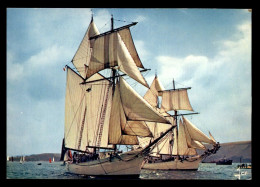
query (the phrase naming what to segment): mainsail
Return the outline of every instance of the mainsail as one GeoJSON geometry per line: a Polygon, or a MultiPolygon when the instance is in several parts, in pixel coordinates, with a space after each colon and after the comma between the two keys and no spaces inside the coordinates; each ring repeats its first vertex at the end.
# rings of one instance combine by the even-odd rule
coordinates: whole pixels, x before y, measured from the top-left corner
{"type": "MultiPolygon", "coordinates": [[[[105,79],[96,83],[81,84],[83,80],[77,73],[67,66],[67,86],[66,90],[65,111],[65,147],[78,150],[84,151],[86,150],[86,146],[93,147],[112,148],[112,146],[108,144],[108,131],[110,111],[111,107],[112,95],[112,91],[111,82],[105,79]],[[98,142],[98,137],[99,133],[103,133],[100,142],[98,142]],[[104,126],[101,130],[100,125],[104,126]],[[104,111],[105,107],[106,105],[106,110],[104,111]]],[[[87,80],[91,80],[103,78],[103,76],[99,74],[96,74],[87,80]]]]}

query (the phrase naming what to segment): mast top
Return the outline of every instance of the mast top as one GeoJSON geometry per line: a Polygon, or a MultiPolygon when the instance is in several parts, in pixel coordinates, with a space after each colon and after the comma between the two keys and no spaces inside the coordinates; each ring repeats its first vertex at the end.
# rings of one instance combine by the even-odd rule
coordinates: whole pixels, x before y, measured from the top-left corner
{"type": "Polygon", "coordinates": [[[114,23],[113,14],[111,14],[111,31],[113,31],[114,27],[114,23]]]}
{"type": "Polygon", "coordinates": [[[91,8],[91,23],[93,20],[93,14],[94,14],[91,8]]]}

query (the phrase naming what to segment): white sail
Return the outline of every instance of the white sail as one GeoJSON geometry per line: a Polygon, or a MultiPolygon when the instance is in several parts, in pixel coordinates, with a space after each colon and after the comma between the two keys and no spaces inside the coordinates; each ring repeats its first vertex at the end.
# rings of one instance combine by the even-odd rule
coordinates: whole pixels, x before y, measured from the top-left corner
{"type": "Polygon", "coordinates": [[[183,119],[184,124],[185,122],[185,126],[186,126],[191,138],[194,140],[201,142],[212,144],[214,144],[214,141],[209,138],[200,130],[187,119],[184,116],[183,119]]]}
{"type": "Polygon", "coordinates": [[[159,113],[155,110],[139,95],[134,91],[121,76],[119,82],[116,86],[115,91],[113,98],[111,113],[110,117],[109,140],[109,144],[129,144],[131,145],[138,144],[137,136],[151,136],[151,132],[150,132],[148,127],[146,127],[144,121],[150,121],[167,123],[171,123],[167,120],[159,113]],[[121,133],[124,132],[124,134],[121,133]]]}
{"type": "Polygon", "coordinates": [[[209,135],[212,141],[216,144],[217,142],[216,141],[210,132],[209,131],[209,135]]]}
{"type": "Polygon", "coordinates": [[[90,37],[97,35],[99,35],[99,32],[93,20],[91,20],[91,22],[80,45],[72,60],[72,62],[80,74],[83,78],[86,78],[87,70],[87,68],[89,65],[91,55],[92,47],[89,38],[90,37]]]}
{"type": "Polygon", "coordinates": [[[112,67],[118,66],[118,69],[145,86],[148,87],[148,85],[146,81],[141,74],[133,58],[127,48],[119,33],[117,32],[113,32],[113,33],[100,37],[94,40],[93,41],[93,46],[92,53],[89,65],[87,69],[87,77],[89,77],[95,73],[104,69],[112,67]]]}
{"type": "Polygon", "coordinates": [[[142,68],[144,68],[139,57],[137,52],[132,38],[131,33],[129,28],[125,28],[125,29],[119,31],[119,35],[120,35],[130,54],[134,61],[137,67],[142,68]]]}
{"type": "MultiPolygon", "coordinates": [[[[105,147],[111,148],[112,146],[108,144],[107,140],[108,138],[108,133],[109,117],[111,105],[111,97],[112,99],[111,87],[108,80],[104,80],[100,81],[96,84],[92,83],[81,85],[84,79],[69,68],[67,68],[67,85],[66,89],[65,110],[65,147],[85,151],[87,146],[105,147]],[[102,107],[106,104],[106,112],[102,107]],[[102,133],[101,140],[98,139],[100,134],[102,133]],[[101,130],[100,126],[101,122],[103,126],[101,130]]],[[[103,78],[100,74],[95,74],[90,80],[103,78]]]]}
{"type": "Polygon", "coordinates": [[[159,93],[162,93],[157,91],[161,91],[165,89],[164,88],[157,77],[156,75],[150,87],[147,91],[145,95],[144,94],[144,99],[152,105],[152,106],[157,107],[159,93]]]}
{"type": "Polygon", "coordinates": [[[175,89],[177,90],[169,90],[161,92],[162,96],[161,110],[162,109],[166,111],[175,110],[186,110],[193,111],[193,110],[190,104],[187,92],[187,89],[179,89],[181,90],[175,89]]]}

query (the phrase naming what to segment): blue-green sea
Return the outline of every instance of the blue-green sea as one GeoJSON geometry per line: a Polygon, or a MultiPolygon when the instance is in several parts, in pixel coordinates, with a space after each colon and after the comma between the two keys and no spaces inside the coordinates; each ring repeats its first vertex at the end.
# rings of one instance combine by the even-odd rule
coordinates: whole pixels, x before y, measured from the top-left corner
{"type": "MultiPolygon", "coordinates": [[[[148,170],[141,169],[140,180],[238,180],[238,177],[236,176],[239,172],[237,168],[238,163],[234,163],[231,165],[217,165],[214,163],[201,163],[197,171],[170,171],[148,170]]],[[[21,164],[18,162],[6,162],[6,178],[9,179],[72,179],[95,180],[100,180],[98,179],[90,178],[85,176],[72,174],[67,171],[67,167],[63,166],[62,162],[55,162],[51,163],[42,161],[43,162],[25,162],[21,164]],[[41,165],[37,164],[41,163],[41,165]]],[[[240,176],[240,180],[252,180],[252,169],[242,169],[239,171],[243,174],[240,176]]]]}

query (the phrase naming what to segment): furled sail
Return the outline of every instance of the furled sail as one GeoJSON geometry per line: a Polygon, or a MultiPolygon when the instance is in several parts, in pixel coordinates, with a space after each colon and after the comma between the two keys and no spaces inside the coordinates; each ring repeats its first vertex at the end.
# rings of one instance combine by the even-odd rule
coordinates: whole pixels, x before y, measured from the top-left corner
{"type": "Polygon", "coordinates": [[[109,144],[116,144],[137,145],[138,143],[137,136],[141,136],[145,137],[147,136],[151,136],[151,133],[149,129],[145,124],[144,121],[158,122],[167,123],[171,123],[167,120],[159,113],[154,109],[138,94],[134,91],[122,77],[120,77],[119,81],[116,86],[114,94],[113,99],[110,118],[109,137],[109,144]]]}
{"type": "MultiPolygon", "coordinates": [[[[90,83],[82,85],[83,78],[71,69],[67,67],[67,84],[66,88],[65,111],[65,147],[78,150],[84,151],[86,150],[86,146],[93,147],[112,148],[112,145],[108,145],[108,133],[110,112],[111,108],[112,96],[112,88],[110,82],[107,80],[100,81],[97,83],[90,83]]],[[[100,74],[96,74],[89,79],[91,80],[103,78],[100,74]]]]}
{"type": "Polygon", "coordinates": [[[187,119],[184,117],[183,116],[183,121],[186,127],[188,132],[189,132],[190,136],[192,139],[197,141],[211,144],[215,144],[215,142],[209,138],[200,130],[187,119]]]}
{"type": "Polygon", "coordinates": [[[193,110],[190,104],[187,92],[187,89],[177,89],[175,90],[169,90],[161,92],[162,94],[162,100],[161,109],[166,110],[164,111],[177,110],[186,110],[193,111],[193,110]]]}
{"type": "Polygon", "coordinates": [[[144,94],[144,99],[149,102],[152,106],[157,107],[159,93],[162,93],[157,91],[163,91],[164,89],[164,88],[157,77],[156,75],[150,87],[147,91],[145,95],[144,94]]]}
{"type": "Polygon", "coordinates": [[[90,37],[97,35],[99,35],[99,32],[93,20],[91,20],[90,24],[79,46],[79,47],[72,60],[73,65],[75,66],[80,75],[84,78],[86,78],[87,72],[87,66],[89,66],[90,59],[91,55],[91,44],[89,38],[90,37]]]}
{"type": "MultiPolygon", "coordinates": [[[[98,39],[93,39],[93,47],[90,62],[87,68],[87,77],[91,76],[97,72],[107,68],[118,66],[118,69],[145,86],[148,87],[148,85],[146,81],[143,77],[139,70],[137,65],[142,66],[142,64],[140,64],[140,59],[135,56],[133,56],[137,59],[137,63],[134,60],[128,49],[126,45],[121,37],[119,32],[111,32],[113,33],[103,36],[96,38],[98,39]]],[[[131,48],[132,50],[129,50],[133,53],[134,50],[130,42],[126,42],[129,48],[131,48]]],[[[127,34],[124,34],[124,39],[127,40],[126,38],[127,34]]]]}

